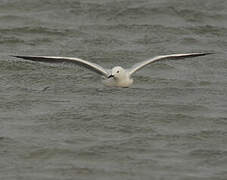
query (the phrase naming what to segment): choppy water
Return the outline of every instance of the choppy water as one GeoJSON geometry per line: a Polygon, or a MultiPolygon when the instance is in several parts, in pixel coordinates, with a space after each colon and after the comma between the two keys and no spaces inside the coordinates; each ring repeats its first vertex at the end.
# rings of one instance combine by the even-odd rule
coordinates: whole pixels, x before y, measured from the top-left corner
{"type": "Polygon", "coordinates": [[[85,0],[81,1],[65,0],[0,0],[0,176],[0,180],[27,179],[39,180],[88,179],[108,179],[113,180],[126,179],[205,180],[223,180],[227,179],[227,58],[226,54],[227,44],[227,0],[145,0],[141,1],[119,0],[85,0]],[[214,55],[181,61],[161,62],[150,66],[134,75],[135,83],[131,88],[106,88],[100,82],[99,77],[90,72],[76,66],[62,65],[48,65],[18,61],[8,55],[14,54],[21,55],[54,55],[80,57],[110,68],[116,65],[129,66],[135,63],[160,54],[191,52],[211,52],[218,53],[214,55]]]}

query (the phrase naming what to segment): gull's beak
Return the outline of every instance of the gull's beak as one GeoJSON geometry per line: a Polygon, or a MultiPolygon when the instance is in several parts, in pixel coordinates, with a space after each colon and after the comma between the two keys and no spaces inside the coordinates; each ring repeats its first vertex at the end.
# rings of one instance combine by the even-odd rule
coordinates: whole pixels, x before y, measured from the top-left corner
{"type": "Polygon", "coordinates": [[[108,76],[108,80],[110,78],[113,78],[115,76],[111,74],[111,75],[108,76]]]}

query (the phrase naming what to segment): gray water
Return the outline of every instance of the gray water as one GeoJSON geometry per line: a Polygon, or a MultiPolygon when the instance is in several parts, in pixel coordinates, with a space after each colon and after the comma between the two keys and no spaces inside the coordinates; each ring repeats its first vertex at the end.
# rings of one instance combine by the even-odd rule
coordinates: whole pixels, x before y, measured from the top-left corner
{"type": "Polygon", "coordinates": [[[227,4],[227,0],[142,0],[138,1],[122,0],[9,0],[0,0],[0,180],[67,180],[71,179],[82,180],[88,179],[133,180],[148,180],[152,179],[169,180],[227,180],[227,174],[227,4]],[[181,53],[188,52],[213,52],[217,54],[179,61],[166,61],[153,64],[136,73],[134,77],[135,84],[130,88],[107,88],[100,83],[100,77],[80,67],[65,64],[57,65],[34,63],[15,59],[9,55],[43,55],[79,57],[99,64],[107,68],[117,65],[128,67],[136,63],[160,54],[181,53]]]}

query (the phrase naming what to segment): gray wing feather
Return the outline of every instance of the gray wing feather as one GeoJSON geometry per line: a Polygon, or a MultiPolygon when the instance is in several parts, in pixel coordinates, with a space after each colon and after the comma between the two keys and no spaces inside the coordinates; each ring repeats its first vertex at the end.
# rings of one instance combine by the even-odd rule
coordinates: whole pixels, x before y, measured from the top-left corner
{"type": "Polygon", "coordinates": [[[97,64],[86,61],[78,58],[64,57],[46,56],[14,56],[12,57],[21,58],[27,60],[39,62],[52,63],[69,63],[76,64],[78,65],[86,68],[103,76],[109,77],[108,76],[108,70],[105,69],[97,64]]]}
{"type": "Polygon", "coordinates": [[[146,60],[142,62],[138,63],[134,65],[130,68],[128,70],[129,74],[131,75],[138,70],[141,69],[147,65],[155,62],[161,60],[168,60],[170,59],[175,60],[180,59],[193,57],[202,56],[210,54],[214,54],[212,53],[188,53],[186,54],[175,54],[165,55],[157,56],[151,59],[146,60]]]}

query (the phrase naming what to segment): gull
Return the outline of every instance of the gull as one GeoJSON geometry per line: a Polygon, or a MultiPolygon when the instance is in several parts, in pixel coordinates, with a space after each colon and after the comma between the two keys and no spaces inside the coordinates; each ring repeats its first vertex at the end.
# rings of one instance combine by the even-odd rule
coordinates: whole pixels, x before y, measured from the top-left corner
{"type": "Polygon", "coordinates": [[[111,69],[106,69],[97,64],[96,64],[82,59],[70,57],[43,56],[21,56],[17,55],[12,57],[14,57],[32,61],[48,63],[70,63],[79,65],[88,69],[104,77],[103,83],[107,86],[116,87],[128,87],[132,85],[133,84],[133,80],[132,75],[137,71],[152,63],[162,60],[171,60],[188,58],[208,55],[214,53],[187,53],[183,54],[176,54],[164,55],[156,56],[152,58],[135,64],[130,68],[124,69],[124,68],[120,66],[116,66],[111,69]]]}

